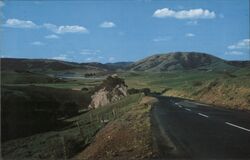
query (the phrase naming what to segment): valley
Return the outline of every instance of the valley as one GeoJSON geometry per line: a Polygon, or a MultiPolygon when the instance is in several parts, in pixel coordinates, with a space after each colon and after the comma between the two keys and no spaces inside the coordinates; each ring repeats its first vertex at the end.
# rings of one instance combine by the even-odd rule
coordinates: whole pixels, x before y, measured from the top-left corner
{"type": "MultiPolygon", "coordinates": [[[[225,108],[236,112],[241,111],[250,112],[250,94],[250,65],[249,61],[227,61],[204,53],[190,52],[174,52],[165,54],[157,54],[135,62],[124,62],[103,64],[99,63],[80,63],[60,61],[56,60],[1,58],[1,113],[2,123],[1,128],[3,157],[10,159],[18,158],[23,159],[29,158],[42,159],[69,159],[74,157],[81,159],[85,152],[94,159],[98,159],[98,153],[94,154],[99,145],[100,138],[108,132],[99,132],[113,125],[120,127],[125,126],[131,128],[136,127],[130,124],[134,123],[139,127],[134,136],[140,136],[139,129],[145,130],[145,140],[141,139],[146,147],[138,148],[131,146],[133,151],[121,151],[111,147],[109,153],[99,152],[107,159],[115,159],[116,154],[131,154],[131,158],[138,156],[142,159],[159,156],[153,147],[152,133],[153,127],[150,114],[155,108],[153,103],[140,103],[147,96],[155,97],[160,96],[166,97],[181,98],[198,103],[214,106],[219,109],[225,108]],[[109,101],[110,103],[95,109],[89,108],[95,92],[100,101],[109,101]],[[138,124],[146,119],[142,126],[138,124]],[[107,91],[112,92],[112,96],[108,95],[107,91]],[[95,142],[95,134],[99,135],[95,142]],[[146,157],[140,156],[146,153],[146,157]],[[120,95],[124,92],[125,97],[120,95]],[[113,101],[109,100],[115,97],[113,101]]],[[[166,106],[173,107],[168,98],[163,102],[166,106]]],[[[103,143],[108,146],[114,142],[113,141],[103,143]]],[[[116,134],[122,134],[126,133],[124,129],[116,134]]],[[[136,141],[133,145],[139,145],[140,141],[136,141]]],[[[134,137],[127,137],[132,141],[134,137]]],[[[171,148],[168,154],[172,155],[171,148]]]]}

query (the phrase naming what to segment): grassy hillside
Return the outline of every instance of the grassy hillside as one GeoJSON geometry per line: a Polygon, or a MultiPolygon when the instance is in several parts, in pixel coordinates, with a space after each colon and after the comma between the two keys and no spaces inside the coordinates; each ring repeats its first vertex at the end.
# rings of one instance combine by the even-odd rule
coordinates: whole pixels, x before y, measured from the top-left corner
{"type": "Polygon", "coordinates": [[[65,125],[47,132],[30,136],[29,137],[21,138],[2,143],[2,154],[3,158],[8,159],[64,159],[69,158],[73,156],[77,153],[83,150],[92,140],[97,131],[107,124],[108,122],[121,116],[135,105],[137,105],[141,99],[142,95],[141,94],[137,94],[126,97],[120,101],[107,105],[107,106],[96,109],[89,112],[83,113],[77,116],[73,117],[63,120],[63,122],[67,124],[65,125]]]}
{"type": "Polygon", "coordinates": [[[203,53],[191,52],[172,52],[174,53],[163,54],[159,54],[151,56],[141,60],[134,63],[129,66],[129,69],[135,71],[141,71],[158,72],[174,70],[188,70],[192,69],[211,70],[222,70],[227,69],[227,70],[231,69],[236,68],[236,67],[226,63],[226,61],[214,56],[207,54],[203,53]]]}
{"type": "Polygon", "coordinates": [[[2,71],[1,74],[1,84],[25,84],[42,83],[56,83],[63,82],[63,80],[59,80],[61,79],[51,77],[44,74],[34,73],[27,71],[20,72],[10,71],[2,71]]]}
{"type": "Polygon", "coordinates": [[[15,138],[31,135],[35,133],[43,132],[49,130],[54,129],[61,125],[59,118],[67,116],[71,116],[78,113],[79,108],[80,109],[86,108],[90,102],[90,93],[65,89],[58,89],[46,87],[28,86],[2,86],[1,91],[1,111],[2,123],[1,127],[3,141],[15,138]]]}
{"type": "Polygon", "coordinates": [[[1,71],[11,71],[22,72],[26,71],[44,73],[48,74],[48,73],[52,74],[57,73],[66,73],[70,72],[74,74],[74,73],[78,73],[79,70],[80,72],[81,73],[100,73],[104,72],[104,73],[109,71],[109,67],[103,64],[99,63],[79,63],[63,61],[48,59],[28,59],[8,58],[1,58],[1,71]]]}
{"type": "Polygon", "coordinates": [[[176,96],[198,100],[208,103],[224,106],[242,109],[250,109],[249,103],[250,95],[250,84],[249,80],[250,76],[248,68],[232,71],[231,72],[213,71],[210,72],[193,70],[191,71],[185,71],[165,72],[139,72],[119,73],[123,77],[130,88],[149,88],[153,91],[159,92],[169,96],[176,96]]]}

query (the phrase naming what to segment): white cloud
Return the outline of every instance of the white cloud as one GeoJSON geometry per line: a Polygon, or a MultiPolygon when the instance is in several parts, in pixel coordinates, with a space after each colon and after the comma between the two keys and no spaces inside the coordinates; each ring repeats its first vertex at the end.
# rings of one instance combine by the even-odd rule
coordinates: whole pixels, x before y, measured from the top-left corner
{"type": "Polygon", "coordinates": [[[167,41],[171,39],[171,37],[157,37],[152,40],[155,42],[167,41]]]}
{"type": "Polygon", "coordinates": [[[2,0],[0,0],[0,1],[0,8],[6,5],[5,4],[2,0]]]}
{"type": "Polygon", "coordinates": [[[87,33],[89,32],[85,27],[77,25],[73,25],[59,26],[53,24],[47,23],[46,22],[43,26],[49,30],[53,32],[58,34],[71,33],[87,33]]]}
{"type": "MultiPolygon", "coordinates": [[[[12,19],[8,19],[3,26],[7,27],[18,28],[39,28],[43,27],[53,32],[58,34],[71,33],[88,33],[89,31],[83,26],[76,25],[72,25],[58,26],[53,24],[47,23],[43,24],[43,26],[40,26],[31,21],[27,20],[12,19]]],[[[54,38],[56,37],[54,36],[53,36],[54,38]]]]}
{"type": "Polygon", "coordinates": [[[188,37],[194,37],[196,35],[192,33],[186,33],[185,36],[188,37]]]}
{"type": "Polygon", "coordinates": [[[52,57],[52,59],[59,60],[67,60],[67,58],[68,60],[67,55],[63,54],[60,55],[55,57],[52,57]]]}
{"type": "Polygon", "coordinates": [[[88,49],[84,49],[80,51],[80,54],[85,55],[94,55],[100,52],[100,50],[94,50],[88,49]]]}
{"type": "Polygon", "coordinates": [[[67,33],[87,33],[88,31],[85,27],[76,25],[72,25],[74,26],[59,26],[56,33],[60,34],[67,33]]]}
{"type": "Polygon", "coordinates": [[[12,19],[8,19],[3,26],[7,27],[18,28],[37,28],[38,26],[34,23],[33,22],[28,20],[26,21],[27,20],[12,19]]]}
{"type": "Polygon", "coordinates": [[[206,9],[198,9],[182,10],[178,11],[172,10],[168,8],[164,8],[162,9],[158,9],[154,12],[153,17],[162,18],[172,17],[178,19],[211,19],[216,17],[216,15],[214,11],[210,11],[206,9]]]}
{"type": "Polygon", "coordinates": [[[228,49],[232,50],[237,49],[250,49],[250,39],[244,39],[240,41],[235,44],[228,46],[228,49]]]}
{"type": "Polygon", "coordinates": [[[60,37],[54,34],[49,35],[45,36],[46,39],[59,39],[60,37]]]}
{"type": "Polygon", "coordinates": [[[237,51],[228,51],[224,53],[227,55],[243,55],[244,53],[245,52],[237,51]]]}
{"type": "Polygon", "coordinates": [[[33,41],[35,42],[31,42],[31,45],[39,46],[46,45],[42,42],[38,41],[33,41]]]}
{"type": "Polygon", "coordinates": [[[104,28],[111,28],[116,26],[114,22],[109,21],[105,21],[99,25],[101,26],[99,27],[104,28]]]}
{"type": "Polygon", "coordinates": [[[113,57],[109,57],[108,60],[110,62],[112,62],[116,59],[113,57]]]}

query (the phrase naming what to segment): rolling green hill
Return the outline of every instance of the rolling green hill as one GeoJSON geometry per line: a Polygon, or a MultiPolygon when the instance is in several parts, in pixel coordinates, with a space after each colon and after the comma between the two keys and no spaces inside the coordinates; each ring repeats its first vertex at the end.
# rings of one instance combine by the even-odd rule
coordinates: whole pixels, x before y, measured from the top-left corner
{"type": "Polygon", "coordinates": [[[192,69],[207,70],[227,70],[234,69],[237,67],[235,66],[230,64],[226,61],[217,57],[208,54],[195,52],[171,52],[173,53],[163,54],[157,54],[138,61],[130,65],[128,68],[133,71],[142,71],[155,72],[159,72],[175,70],[188,70],[192,69]]]}
{"type": "Polygon", "coordinates": [[[22,71],[41,72],[56,72],[65,71],[80,70],[78,69],[88,72],[106,72],[109,68],[100,63],[79,63],[63,61],[48,59],[29,59],[9,58],[1,58],[1,71],[22,71]]]}

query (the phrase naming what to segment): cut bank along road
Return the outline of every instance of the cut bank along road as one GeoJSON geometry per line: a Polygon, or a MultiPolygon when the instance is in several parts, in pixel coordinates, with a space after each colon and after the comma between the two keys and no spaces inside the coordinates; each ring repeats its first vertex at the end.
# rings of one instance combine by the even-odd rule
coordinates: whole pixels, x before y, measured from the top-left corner
{"type": "MultiPolygon", "coordinates": [[[[241,158],[250,159],[250,113],[248,112],[238,111],[213,107],[193,102],[183,99],[171,97],[157,97],[160,101],[153,107],[152,114],[154,121],[153,125],[161,128],[162,132],[168,136],[180,152],[184,158],[191,158],[195,159],[208,158],[225,159],[223,158],[237,159],[241,158]]],[[[160,138],[165,136],[157,136],[159,142],[161,142],[160,138]]],[[[164,148],[159,147],[159,150],[164,152],[164,148]]],[[[164,158],[165,154],[160,158],[164,158]]]]}

